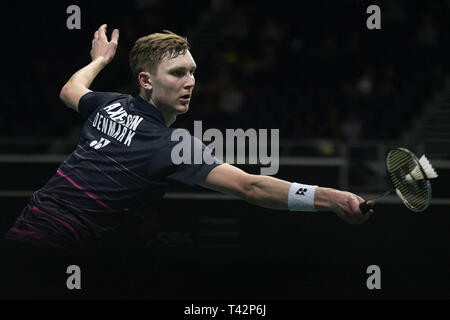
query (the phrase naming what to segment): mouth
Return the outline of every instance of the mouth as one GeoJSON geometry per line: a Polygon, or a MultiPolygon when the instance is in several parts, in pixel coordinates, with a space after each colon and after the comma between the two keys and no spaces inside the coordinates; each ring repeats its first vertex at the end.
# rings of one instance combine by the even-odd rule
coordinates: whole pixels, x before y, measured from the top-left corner
{"type": "Polygon", "coordinates": [[[186,94],[186,95],[181,96],[179,99],[182,104],[186,104],[190,102],[190,98],[191,96],[190,94],[186,94]]]}

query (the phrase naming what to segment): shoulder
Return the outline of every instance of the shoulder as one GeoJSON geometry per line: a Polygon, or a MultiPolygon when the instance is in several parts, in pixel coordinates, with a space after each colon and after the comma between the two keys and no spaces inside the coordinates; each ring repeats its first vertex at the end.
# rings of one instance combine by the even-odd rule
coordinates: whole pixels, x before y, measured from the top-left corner
{"type": "Polygon", "coordinates": [[[121,100],[128,101],[130,104],[133,100],[133,99],[132,95],[115,92],[107,92],[91,91],[82,96],[80,100],[80,104],[82,101],[85,103],[93,104],[99,106],[103,104],[107,104],[113,101],[121,100]]]}
{"type": "Polygon", "coordinates": [[[119,104],[121,105],[125,105],[132,101],[132,96],[116,92],[107,92],[91,91],[84,94],[80,99],[78,106],[79,111],[82,116],[87,117],[91,114],[97,109],[119,101],[124,101],[119,104]]]}

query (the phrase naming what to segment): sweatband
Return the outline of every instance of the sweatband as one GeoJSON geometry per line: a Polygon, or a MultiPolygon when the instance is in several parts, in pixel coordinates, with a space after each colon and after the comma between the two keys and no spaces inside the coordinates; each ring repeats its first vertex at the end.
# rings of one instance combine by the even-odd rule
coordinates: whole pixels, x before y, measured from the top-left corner
{"type": "Polygon", "coordinates": [[[291,211],[317,211],[314,206],[315,192],[318,186],[314,185],[299,184],[294,182],[291,185],[288,196],[288,209],[291,211]]]}

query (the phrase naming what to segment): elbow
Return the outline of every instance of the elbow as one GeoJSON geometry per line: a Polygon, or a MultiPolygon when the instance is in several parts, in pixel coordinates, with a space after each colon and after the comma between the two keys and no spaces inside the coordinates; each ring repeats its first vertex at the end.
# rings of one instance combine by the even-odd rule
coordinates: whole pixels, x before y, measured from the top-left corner
{"type": "Polygon", "coordinates": [[[59,96],[60,100],[64,102],[65,104],[68,100],[68,95],[69,85],[67,84],[65,84],[61,90],[59,96]]]}
{"type": "Polygon", "coordinates": [[[71,109],[77,110],[77,104],[74,103],[74,87],[72,86],[68,83],[67,82],[61,90],[59,96],[60,99],[66,106],[67,107],[71,109]]]}

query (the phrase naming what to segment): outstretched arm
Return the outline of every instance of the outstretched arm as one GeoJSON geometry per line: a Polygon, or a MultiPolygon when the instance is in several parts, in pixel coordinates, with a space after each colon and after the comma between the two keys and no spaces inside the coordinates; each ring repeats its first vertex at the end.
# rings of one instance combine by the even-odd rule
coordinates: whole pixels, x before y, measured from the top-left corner
{"type": "Polygon", "coordinates": [[[103,24],[95,33],[92,42],[91,56],[92,60],[89,64],[75,73],[63,87],[60,93],[60,98],[66,105],[68,107],[78,111],[78,104],[81,97],[85,94],[91,91],[89,88],[91,84],[100,71],[112,60],[115,54],[118,43],[119,35],[119,29],[114,29],[111,37],[111,41],[108,41],[106,34],[107,25],[103,24]]]}
{"type": "MultiPolygon", "coordinates": [[[[225,163],[213,169],[203,181],[199,183],[200,186],[227,194],[234,195],[250,203],[263,207],[282,210],[293,209],[289,207],[289,193],[292,183],[287,181],[268,176],[256,175],[249,174],[234,166],[225,163]]],[[[319,211],[332,211],[345,221],[352,224],[360,224],[367,220],[372,211],[367,214],[362,213],[359,208],[359,204],[365,201],[362,198],[349,192],[345,192],[330,188],[317,187],[314,198],[314,208],[319,211]]]]}

